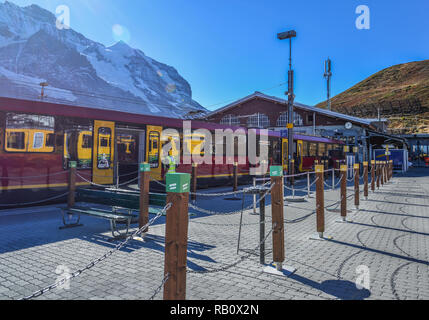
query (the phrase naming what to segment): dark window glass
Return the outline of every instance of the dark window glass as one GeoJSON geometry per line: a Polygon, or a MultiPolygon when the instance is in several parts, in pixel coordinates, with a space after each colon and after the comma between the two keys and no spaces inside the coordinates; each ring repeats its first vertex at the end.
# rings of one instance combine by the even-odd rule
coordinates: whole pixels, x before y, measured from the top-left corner
{"type": "Polygon", "coordinates": [[[25,143],[25,133],[23,132],[9,132],[6,139],[7,141],[6,143],[7,149],[13,149],[17,151],[22,150],[24,152],[26,148],[25,143]]]}

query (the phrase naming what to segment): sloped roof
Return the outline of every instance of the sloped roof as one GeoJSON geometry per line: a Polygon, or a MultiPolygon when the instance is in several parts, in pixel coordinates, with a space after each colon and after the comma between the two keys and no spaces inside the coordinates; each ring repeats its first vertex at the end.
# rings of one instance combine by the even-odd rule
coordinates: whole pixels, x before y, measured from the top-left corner
{"type": "MultiPolygon", "coordinates": [[[[372,126],[372,123],[375,122],[374,119],[365,119],[352,116],[328,110],[306,105],[300,103],[294,102],[294,108],[325,115],[329,117],[337,118],[367,126],[372,126]]],[[[254,93],[234,102],[216,110],[205,115],[205,118],[208,118],[214,115],[228,110],[243,103],[256,98],[259,98],[287,105],[289,101],[276,97],[267,95],[260,92],[256,92],[254,93]]]]}

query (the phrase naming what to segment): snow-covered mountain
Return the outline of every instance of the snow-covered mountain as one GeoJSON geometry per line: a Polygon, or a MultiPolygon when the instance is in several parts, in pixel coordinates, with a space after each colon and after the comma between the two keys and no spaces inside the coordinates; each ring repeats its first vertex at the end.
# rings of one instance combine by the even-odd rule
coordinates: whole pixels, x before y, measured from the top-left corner
{"type": "Polygon", "coordinates": [[[108,47],[87,38],[72,29],[57,29],[55,15],[36,5],[21,7],[7,1],[0,4],[0,96],[14,97],[33,100],[40,99],[41,90],[40,83],[45,81],[50,85],[45,89],[46,101],[147,114],[166,115],[173,117],[182,117],[191,112],[206,111],[203,107],[193,100],[191,88],[188,82],[172,67],[156,61],[137,49],[132,48],[122,41],[108,47]]]}

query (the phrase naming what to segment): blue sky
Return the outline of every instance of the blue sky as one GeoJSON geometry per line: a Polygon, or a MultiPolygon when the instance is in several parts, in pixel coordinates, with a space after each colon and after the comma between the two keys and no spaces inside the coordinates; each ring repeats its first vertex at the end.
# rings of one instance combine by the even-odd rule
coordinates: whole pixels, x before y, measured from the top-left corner
{"type": "Polygon", "coordinates": [[[323,76],[323,62],[329,56],[333,62],[332,95],[340,93],[374,73],[389,66],[406,62],[429,59],[429,0],[325,0],[278,1],[273,0],[123,0],[12,0],[19,5],[37,4],[53,12],[58,5],[69,5],[71,12],[71,27],[93,40],[109,45],[122,38],[132,46],[140,49],[149,56],[161,62],[174,66],[191,85],[194,99],[204,106],[212,110],[257,91],[285,98],[286,86],[277,86],[286,81],[288,64],[288,42],[277,40],[276,33],[295,28],[298,37],[293,41],[293,65],[295,72],[295,93],[297,102],[313,105],[326,99],[326,85],[323,76]],[[358,16],[355,12],[358,5],[367,5],[370,10],[370,30],[358,30],[354,24],[358,16]],[[115,35],[112,30],[114,24],[126,28],[122,36],[115,35]]]}

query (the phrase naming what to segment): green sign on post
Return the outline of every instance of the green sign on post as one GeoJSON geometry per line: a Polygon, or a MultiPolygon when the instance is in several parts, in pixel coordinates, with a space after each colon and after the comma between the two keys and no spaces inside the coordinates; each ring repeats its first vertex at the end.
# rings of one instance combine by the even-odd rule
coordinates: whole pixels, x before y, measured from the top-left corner
{"type": "Polygon", "coordinates": [[[139,167],[139,171],[142,172],[150,172],[151,170],[150,164],[148,163],[141,163],[139,167]]]}
{"type": "Polygon", "coordinates": [[[273,177],[282,177],[283,175],[283,167],[281,166],[271,166],[270,169],[270,176],[273,177]]]}
{"type": "Polygon", "coordinates": [[[186,193],[190,192],[190,174],[182,173],[168,173],[166,176],[166,192],[179,193],[186,193]]]}
{"type": "Polygon", "coordinates": [[[70,168],[77,168],[77,162],[75,161],[70,161],[69,164],[70,168]]]}

